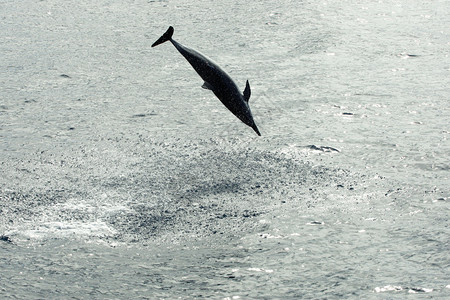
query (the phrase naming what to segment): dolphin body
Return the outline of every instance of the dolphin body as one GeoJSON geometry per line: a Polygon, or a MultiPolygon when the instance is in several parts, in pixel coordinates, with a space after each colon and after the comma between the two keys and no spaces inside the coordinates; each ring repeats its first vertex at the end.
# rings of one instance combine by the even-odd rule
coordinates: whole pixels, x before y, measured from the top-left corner
{"type": "Polygon", "coordinates": [[[200,53],[194,50],[184,46],[172,39],[172,37],[174,30],[171,25],[168,30],[151,46],[154,47],[167,41],[170,41],[181,54],[182,54],[204,81],[202,88],[211,90],[224,105],[237,117],[244,123],[249,126],[260,136],[261,135],[253,119],[248,102],[251,92],[249,83],[247,79],[245,91],[241,94],[236,84],[228,74],[224,71],[215,63],[200,53]]]}

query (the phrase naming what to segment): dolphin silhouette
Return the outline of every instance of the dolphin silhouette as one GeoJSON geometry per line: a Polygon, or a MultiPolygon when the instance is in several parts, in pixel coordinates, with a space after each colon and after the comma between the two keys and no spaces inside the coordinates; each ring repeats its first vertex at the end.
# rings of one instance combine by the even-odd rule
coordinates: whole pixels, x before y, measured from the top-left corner
{"type": "Polygon", "coordinates": [[[174,30],[171,25],[166,32],[151,46],[154,47],[167,41],[170,41],[192,66],[204,81],[202,88],[211,90],[222,103],[237,117],[244,123],[249,126],[260,136],[261,135],[255,123],[248,103],[251,93],[249,82],[247,80],[244,92],[242,95],[236,84],[228,74],[224,71],[215,63],[202,54],[179,43],[172,39],[172,37],[174,30]]]}

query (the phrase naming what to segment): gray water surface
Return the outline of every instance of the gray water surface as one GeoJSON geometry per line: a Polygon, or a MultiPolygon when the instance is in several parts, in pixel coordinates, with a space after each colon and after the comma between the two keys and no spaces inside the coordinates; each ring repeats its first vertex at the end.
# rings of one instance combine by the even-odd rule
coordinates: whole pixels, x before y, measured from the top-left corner
{"type": "Polygon", "coordinates": [[[449,207],[450,60],[449,1],[292,1],[260,2],[221,1],[207,5],[200,1],[27,1],[0,1],[0,268],[0,297],[17,299],[195,299],[361,299],[450,298],[449,207]],[[211,57],[231,75],[243,90],[247,78],[253,91],[249,104],[263,137],[259,137],[222,106],[210,91],[200,88],[203,82],[171,44],[149,47],[171,24],[175,29],[174,39],[211,57]]]}

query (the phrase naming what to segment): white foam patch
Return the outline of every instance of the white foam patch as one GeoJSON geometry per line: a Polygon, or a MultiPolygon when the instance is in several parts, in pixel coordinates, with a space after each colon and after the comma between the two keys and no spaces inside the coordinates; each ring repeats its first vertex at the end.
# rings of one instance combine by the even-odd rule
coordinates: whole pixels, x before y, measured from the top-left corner
{"type": "Polygon", "coordinates": [[[373,290],[377,293],[388,292],[398,292],[406,290],[409,292],[407,293],[414,293],[412,294],[419,293],[429,293],[433,291],[433,289],[424,288],[406,287],[396,286],[390,285],[386,285],[388,286],[381,287],[377,287],[373,290]]]}
{"type": "Polygon", "coordinates": [[[247,269],[248,271],[257,272],[271,273],[275,272],[271,269],[257,268],[249,268],[247,269]]]}
{"type": "Polygon", "coordinates": [[[106,195],[102,195],[100,200],[89,200],[69,199],[67,202],[55,205],[54,208],[57,211],[82,211],[82,212],[98,214],[103,216],[120,211],[128,211],[129,209],[128,207],[122,204],[111,203],[106,199],[110,199],[106,195]]]}
{"type": "Polygon", "coordinates": [[[110,224],[105,221],[108,217],[119,212],[131,210],[128,207],[120,203],[115,203],[114,198],[104,194],[95,199],[80,199],[72,198],[63,203],[59,203],[43,209],[38,217],[31,222],[27,222],[17,229],[17,233],[32,239],[60,238],[77,237],[106,237],[115,235],[117,232],[110,224]]]}
{"type": "Polygon", "coordinates": [[[23,231],[23,234],[28,237],[34,239],[43,239],[51,237],[57,237],[61,238],[75,236],[82,236],[86,237],[93,236],[102,237],[114,235],[116,231],[104,222],[100,221],[96,221],[92,222],[46,222],[39,224],[32,229],[26,230],[23,231]]]}
{"type": "Polygon", "coordinates": [[[408,293],[414,293],[412,294],[419,293],[429,293],[433,291],[433,289],[423,288],[410,288],[408,291],[408,293]]]}
{"type": "Polygon", "coordinates": [[[386,292],[395,291],[401,291],[404,289],[400,286],[396,286],[388,285],[387,286],[381,287],[377,287],[374,289],[376,293],[386,292]]]}

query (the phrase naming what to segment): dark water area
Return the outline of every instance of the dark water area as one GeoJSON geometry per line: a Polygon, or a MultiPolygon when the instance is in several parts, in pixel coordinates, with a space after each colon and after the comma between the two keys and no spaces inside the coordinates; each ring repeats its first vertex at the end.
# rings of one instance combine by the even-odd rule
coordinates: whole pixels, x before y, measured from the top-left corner
{"type": "Polygon", "coordinates": [[[0,218],[0,297],[7,299],[193,299],[363,299],[448,298],[450,294],[449,199],[450,107],[448,1],[385,1],[381,2],[355,1],[246,3],[222,1],[209,5],[193,1],[60,2],[56,1],[0,1],[0,218]],[[171,44],[149,47],[171,25],[175,27],[174,39],[213,58],[243,89],[248,78],[253,93],[249,101],[261,138],[229,112],[210,91],[200,88],[203,82],[171,44]]]}

